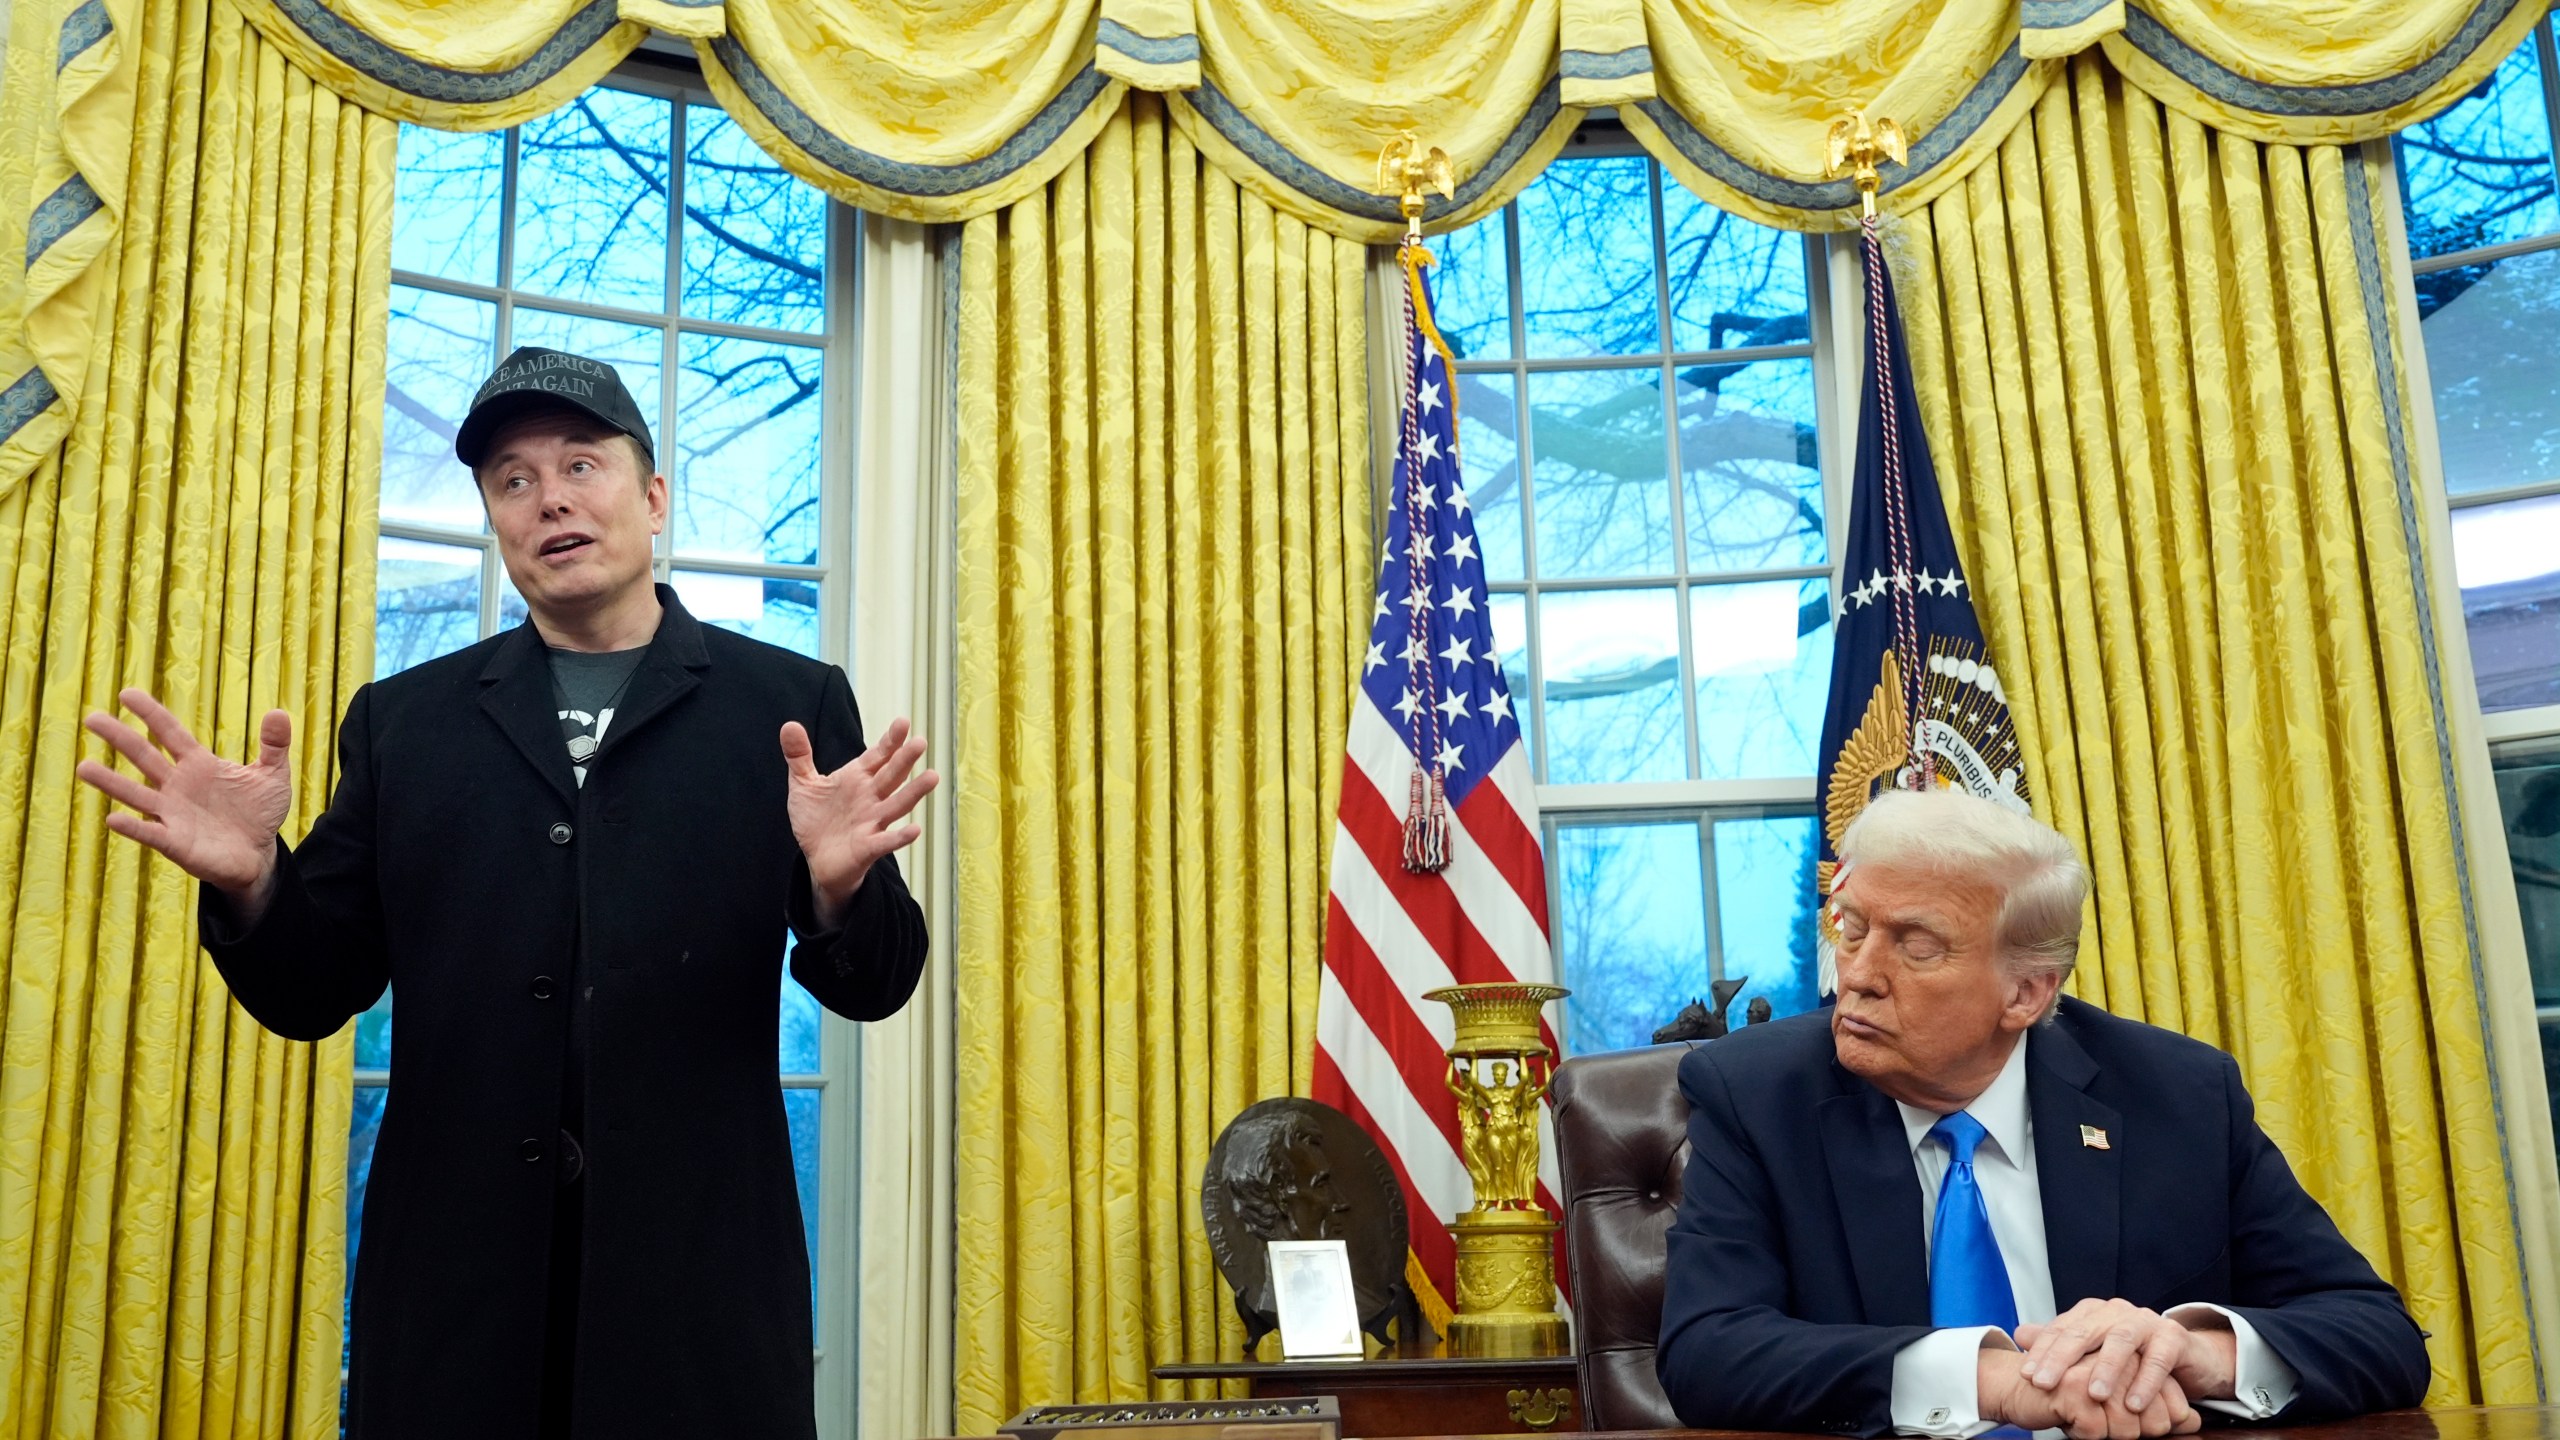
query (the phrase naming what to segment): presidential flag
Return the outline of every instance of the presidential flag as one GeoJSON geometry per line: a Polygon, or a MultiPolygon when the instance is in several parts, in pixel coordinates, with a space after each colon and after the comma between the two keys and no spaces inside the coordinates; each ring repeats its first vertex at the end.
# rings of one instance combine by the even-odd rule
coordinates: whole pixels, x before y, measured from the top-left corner
{"type": "Polygon", "coordinates": [[[1865,369],[1829,703],[1822,738],[1817,793],[1823,807],[1817,884],[1822,895],[1819,990],[1827,996],[1837,988],[1833,948],[1838,926],[1828,899],[1837,871],[1836,843],[1871,797],[1884,787],[1956,786],[2024,811],[2029,799],[2022,757],[1999,675],[1989,655],[1952,537],[1925,437],[1875,216],[1864,219],[1865,369]]]}
{"type": "MultiPolygon", "coordinates": [[[[1484,570],[1457,456],[1450,353],[1434,327],[1420,246],[1406,246],[1406,349],[1391,508],[1371,630],[1353,702],[1333,858],[1313,1079],[1314,1098],[1348,1113],[1379,1141],[1403,1188],[1424,1309],[1445,1314],[1455,1257],[1446,1222],[1472,1203],[1444,1052],[1454,1037],[1449,1007],[1419,997],[1449,983],[1552,980],[1544,867],[1528,756],[1489,626],[1484,570]]],[[[1541,1158],[1540,1202],[1558,1214],[1552,1151],[1541,1158]]]]}

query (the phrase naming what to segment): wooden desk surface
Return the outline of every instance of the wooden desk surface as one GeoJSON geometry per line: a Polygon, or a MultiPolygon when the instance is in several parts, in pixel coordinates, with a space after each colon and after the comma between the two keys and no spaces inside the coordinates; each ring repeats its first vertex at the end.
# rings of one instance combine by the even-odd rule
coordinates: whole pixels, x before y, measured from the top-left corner
{"type": "Polygon", "coordinates": [[[1161,1380],[1358,1379],[1378,1380],[1390,1376],[1403,1383],[1431,1379],[1463,1379],[1490,1374],[1527,1373],[1560,1376],[1570,1380],[1578,1363],[1573,1355],[1509,1358],[1394,1354],[1370,1358],[1358,1358],[1188,1363],[1158,1365],[1151,1374],[1161,1380]]]}
{"type": "MultiPolygon", "coordinates": [[[[2264,1428],[2218,1427],[2205,1433],[2210,1440],[2242,1436],[2262,1436],[2272,1440],[2560,1440],[2560,1406],[2508,1406],[2392,1411],[2338,1423],[2264,1428]]],[[[1544,1440],[1803,1440],[1803,1437],[1756,1432],[1695,1430],[1618,1432],[1550,1432],[1544,1440]]],[[[1514,1440],[1518,1437],[1451,1437],[1432,1440],[1514,1440]]]]}

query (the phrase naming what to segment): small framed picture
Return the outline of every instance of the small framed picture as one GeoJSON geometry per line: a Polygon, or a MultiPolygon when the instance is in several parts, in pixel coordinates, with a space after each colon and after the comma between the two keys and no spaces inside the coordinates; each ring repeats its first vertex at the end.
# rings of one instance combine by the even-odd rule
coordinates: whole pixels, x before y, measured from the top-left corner
{"type": "Polygon", "coordinates": [[[1268,1241],[1268,1258],[1284,1359],[1360,1357],[1364,1352],[1346,1243],[1341,1239],[1268,1241]]]}

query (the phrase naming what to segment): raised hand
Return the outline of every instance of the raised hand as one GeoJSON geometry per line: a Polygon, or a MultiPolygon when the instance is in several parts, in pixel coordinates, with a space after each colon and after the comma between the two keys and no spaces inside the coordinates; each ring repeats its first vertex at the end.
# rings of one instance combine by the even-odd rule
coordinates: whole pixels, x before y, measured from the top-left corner
{"type": "Polygon", "coordinates": [[[811,742],[799,722],[785,722],[779,739],[788,770],[788,814],[793,833],[807,860],[822,925],[836,924],[875,862],[916,840],[921,829],[905,819],[940,778],[933,770],[915,771],[926,749],[922,738],[911,736],[907,719],[894,720],[865,753],[832,773],[821,774],[815,767],[811,742]]]}
{"type": "Polygon", "coordinates": [[[260,721],[260,756],[253,765],[231,761],[207,749],[154,697],[137,687],[122,690],[118,699],[148,727],[149,738],[104,712],[90,712],[83,724],[133,765],[139,780],[92,759],[79,762],[76,776],[134,812],[110,811],[105,822],[110,831],[157,850],[195,878],[226,893],[238,907],[260,908],[275,864],[275,840],[292,804],[292,778],[288,757],[293,724],[285,710],[269,710],[260,721]]]}

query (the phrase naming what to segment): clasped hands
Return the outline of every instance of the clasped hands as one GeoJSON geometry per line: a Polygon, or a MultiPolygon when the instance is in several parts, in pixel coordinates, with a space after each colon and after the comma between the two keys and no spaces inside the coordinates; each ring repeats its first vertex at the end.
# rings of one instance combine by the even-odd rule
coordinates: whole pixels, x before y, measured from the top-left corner
{"type": "Polygon", "coordinates": [[[1977,1358],[1978,1412],[1983,1419],[2030,1429],[2062,1428],[2075,1440],[2125,1440],[2195,1432],[2202,1422],[2190,1401],[2230,1397],[2234,1392],[2237,1338],[2216,1314],[2196,1328],[2120,1299],[2084,1300],[2048,1325],[2022,1325],[2015,1337],[2023,1352],[1985,1347],[1977,1358]]]}

